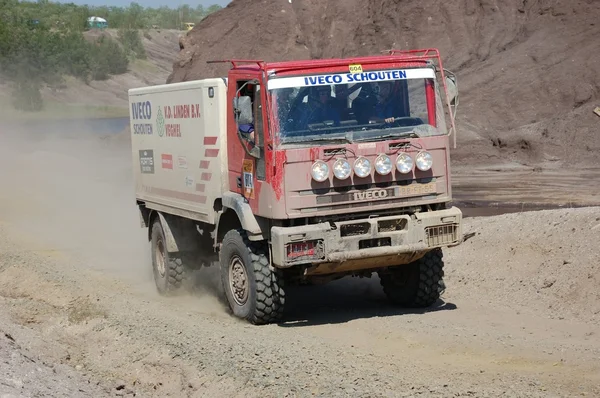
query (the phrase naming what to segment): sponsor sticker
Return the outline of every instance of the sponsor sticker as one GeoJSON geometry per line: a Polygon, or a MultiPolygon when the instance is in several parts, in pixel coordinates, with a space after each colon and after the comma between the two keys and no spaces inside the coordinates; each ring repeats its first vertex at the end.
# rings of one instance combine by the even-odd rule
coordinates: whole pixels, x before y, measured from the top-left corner
{"type": "Polygon", "coordinates": [[[157,117],[156,120],[157,132],[159,137],[163,137],[165,133],[165,120],[160,107],[158,107],[157,117]]]}
{"type": "Polygon", "coordinates": [[[135,123],[137,124],[133,124],[133,134],[136,135],[152,135],[153,133],[153,128],[152,124],[147,123],[143,124],[139,124],[135,123]]]}
{"type": "Polygon", "coordinates": [[[164,106],[165,114],[166,119],[181,119],[200,118],[200,106],[199,102],[194,104],[180,104],[168,105],[164,106]]]}
{"type": "Polygon", "coordinates": [[[146,149],[148,150],[139,150],[139,158],[141,173],[146,174],[154,174],[154,161],[153,150],[146,149]]]}
{"type": "Polygon", "coordinates": [[[358,149],[372,149],[376,148],[376,143],[374,142],[370,143],[359,143],[358,145],[358,149]]]}
{"type": "Polygon", "coordinates": [[[131,105],[131,115],[132,119],[137,120],[150,120],[152,117],[152,106],[150,101],[144,101],[140,102],[133,102],[131,105]]]}
{"type": "Polygon", "coordinates": [[[344,84],[376,82],[398,80],[435,78],[435,71],[431,68],[416,68],[412,69],[401,69],[355,72],[332,74],[313,75],[305,76],[289,77],[271,78],[268,83],[268,90],[296,87],[303,87],[344,84]]]}
{"type": "Polygon", "coordinates": [[[185,179],[185,186],[189,188],[190,187],[195,187],[195,182],[193,177],[191,176],[186,176],[185,179]]]}
{"type": "Polygon", "coordinates": [[[245,159],[243,162],[243,181],[244,193],[247,198],[254,199],[253,169],[254,162],[250,159],[245,159]]]}
{"type": "Polygon", "coordinates": [[[162,168],[165,169],[173,169],[173,158],[171,154],[161,154],[162,168]]]}
{"type": "Polygon", "coordinates": [[[188,164],[187,157],[183,156],[178,156],[178,167],[181,169],[188,169],[188,164]]]}

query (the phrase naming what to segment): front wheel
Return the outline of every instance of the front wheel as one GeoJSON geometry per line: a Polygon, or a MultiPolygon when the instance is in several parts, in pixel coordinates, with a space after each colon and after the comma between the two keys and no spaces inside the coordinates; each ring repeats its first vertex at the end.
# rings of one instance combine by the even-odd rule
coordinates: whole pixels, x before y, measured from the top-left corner
{"type": "Polygon", "coordinates": [[[395,267],[379,273],[380,280],[385,294],[392,303],[405,307],[422,308],[431,306],[437,302],[445,288],[443,280],[444,273],[443,269],[444,265],[442,248],[438,248],[429,252],[422,258],[408,265],[395,267]]]}
{"type": "Polygon", "coordinates": [[[233,314],[254,324],[264,324],[276,322],[282,318],[285,301],[285,295],[283,287],[283,279],[279,270],[270,267],[267,255],[268,251],[264,243],[257,243],[249,241],[244,231],[240,230],[232,230],[227,233],[223,239],[220,257],[221,280],[226,297],[233,314]]]}

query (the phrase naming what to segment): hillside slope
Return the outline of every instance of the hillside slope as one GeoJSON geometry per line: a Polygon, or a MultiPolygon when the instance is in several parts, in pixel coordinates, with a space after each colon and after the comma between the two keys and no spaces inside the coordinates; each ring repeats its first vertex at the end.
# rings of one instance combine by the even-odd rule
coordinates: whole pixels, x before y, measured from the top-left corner
{"type": "MultiPolygon", "coordinates": [[[[88,86],[81,83],[77,84],[70,84],[67,89],[54,93],[49,93],[49,97],[53,97],[62,102],[87,101],[91,104],[109,104],[127,107],[127,90],[131,88],[149,85],[163,84],[170,71],[172,62],[178,51],[178,39],[182,31],[172,30],[150,30],[139,33],[147,55],[147,60],[135,60],[130,63],[129,73],[112,77],[107,81],[94,81],[88,86]]],[[[117,31],[112,29],[105,32],[113,38],[117,40],[117,31]]],[[[98,35],[98,32],[86,32],[87,36],[98,35]]]]}
{"type": "MultiPolygon", "coordinates": [[[[172,70],[172,63],[179,49],[178,41],[182,31],[161,29],[155,30],[139,31],[147,56],[147,60],[135,60],[130,62],[129,71],[123,75],[112,76],[106,81],[93,81],[87,84],[80,80],[71,77],[67,77],[64,84],[57,89],[43,88],[42,95],[48,108],[53,109],[56,105],[70,110],[72,106],[110,107],[121,110],[120,114],[127,115],[127,89],[150,85],[163,84],[172,70]]],[[[104,32],[96,31],[90,31],[83,33],[86,37],[91,39],[104,34],[116,40],[117,36],[117,29],[108,29],[104,32]]],[[[0,103],[8,102],[9,98],[2,98],[4,93],[6,97],[11,93],[7,83],[0,80],[0,103]]]]}
{"type": "Polygon", "coordinates": [[[600,97],[600,77],[595,66],[600,63],[600,42],[596,39],[600,33],[600,8],[597,1],[581,0],[562,2],[555,0],[461,0],[457,2],[373,0],[362,1],[296,0],[289,2],[234,0],[226,8],[208,17],[186,36],[168,83],[226,74],[228,64],[206,64],[207,60],[233,57],[278,60],[298,58],[323,58],[373,54],[391,48],[439,47],[445,60],[445,66],[458,74],[460,94],[458,150],[454,151],[453,160],[457,166],[500,164],[533,170],[596,166],[600,161],[600,146],[595,138],[600,119],[591,112],[600,97]]]}

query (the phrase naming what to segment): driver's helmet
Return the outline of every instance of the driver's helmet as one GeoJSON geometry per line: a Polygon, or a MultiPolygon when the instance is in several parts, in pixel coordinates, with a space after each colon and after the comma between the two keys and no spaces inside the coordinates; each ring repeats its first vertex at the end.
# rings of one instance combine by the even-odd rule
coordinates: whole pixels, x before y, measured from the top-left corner
{"type": "Polygon", "coordinates": [[[321,96],[324,95],[328,97],[332,96],[331,95],[331,87],[328,85],[325,85],[321,86],[311,87],[309,92],[309,96],[311,100],[315,101],[320,102],[321,96]]]}

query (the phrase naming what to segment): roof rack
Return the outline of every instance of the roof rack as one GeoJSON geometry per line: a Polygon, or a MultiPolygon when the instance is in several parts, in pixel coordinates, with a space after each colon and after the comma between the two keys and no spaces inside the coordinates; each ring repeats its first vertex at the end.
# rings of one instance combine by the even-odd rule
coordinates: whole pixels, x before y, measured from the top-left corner
{"type": "MultiPolygon", "coordinates": [[[[456,132],[455,119],[451,107],[448,95],[445,72],[440,55],[439,50],[435,48],[426,48],[424,49],[419,49],[403,50],[393,49],[382,51],[382,55],[387,53],[390,56],[399,56],[405,62],[417,62],[430,61],[433,59],[437,60],[441,75],[448,109],[450,115],[451,125],[451,130],[450,135],[454,135],[454,145],[456,148],[456,132]]],[[[339,66],[354,62],[355,59],[360,62],[369,64],[381,62],[385,56],[380,57],[366,58],[361,57],[353,58],[351,57],[339,59],[320,59],[307,61],[311,66],[339,66]]],[[[215,60],[207,61],[208,64],[215,63],[231,63],[233,68],[237,68],[240,64],[255,64],[264,72],[267,67],[266,61],[250,59],[226,59],[224,60],[215,60]]],[[[277,65],[277,68],[281,70],[291,70],[299,68],[306,65],[306,61],[289,61],[285,67],[277,65]]]]}
{"type": "Polygon", "coordinates": [[[439,58],[440,56],[438,49],[434,48],[426,48],[424,49],[418,49],[402,50],[392,49],[384,51],[383,50],[383,54],[387,52],[390,55],[404,55],[408,57],[423,58],[430,58],[434,57],[439,58]]]}

